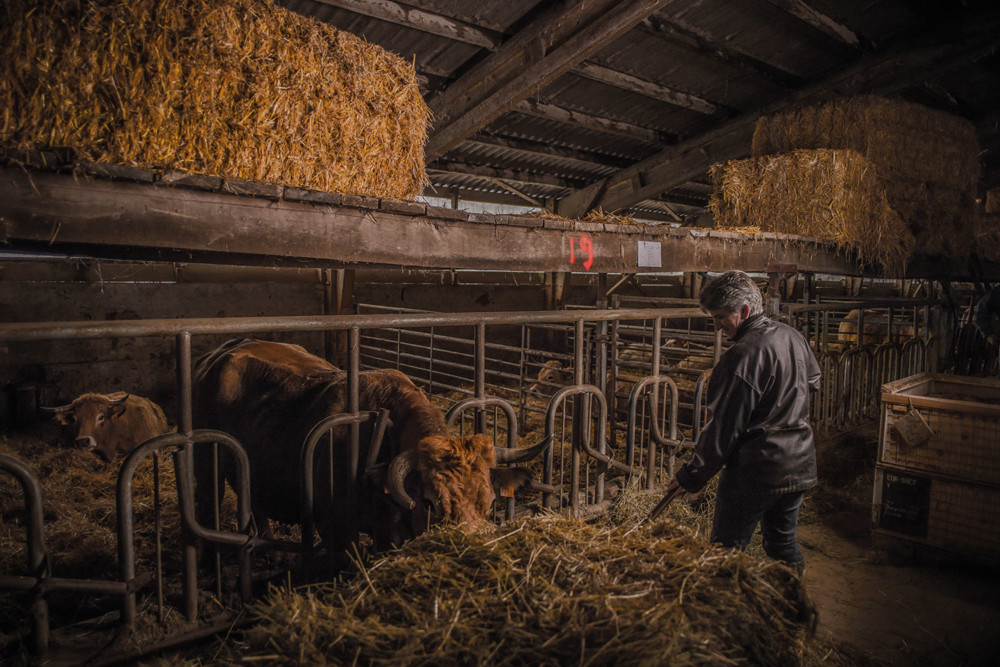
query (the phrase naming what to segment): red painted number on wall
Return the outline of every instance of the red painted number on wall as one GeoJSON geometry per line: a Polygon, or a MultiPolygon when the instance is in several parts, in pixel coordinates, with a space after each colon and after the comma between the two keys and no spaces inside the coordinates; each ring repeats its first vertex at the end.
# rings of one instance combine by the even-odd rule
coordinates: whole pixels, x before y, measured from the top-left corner
{"type": "Polygon", "coordinates": [[[578,238],[570,236],[568,238],[570,255],[569,260],[569,264],[575,264],[577,259],[577,253],[576,246],[579,245],[579,250],[580,260],[585,270],[589,272],[594,262],[594,248],[592,239],[589,236],[585,235],[578,238]]]}

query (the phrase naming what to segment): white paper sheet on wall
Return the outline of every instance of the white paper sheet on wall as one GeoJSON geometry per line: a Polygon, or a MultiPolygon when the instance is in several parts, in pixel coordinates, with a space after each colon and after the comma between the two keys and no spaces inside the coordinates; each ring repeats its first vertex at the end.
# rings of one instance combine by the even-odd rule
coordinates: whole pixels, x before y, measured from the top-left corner
{"type": "Polygon", "coordinates": [[[638,241],[638,266],[643,267],[647,267],[658,268],[662,266],[661,259],[661,243],[657,242],[638,241]]]}

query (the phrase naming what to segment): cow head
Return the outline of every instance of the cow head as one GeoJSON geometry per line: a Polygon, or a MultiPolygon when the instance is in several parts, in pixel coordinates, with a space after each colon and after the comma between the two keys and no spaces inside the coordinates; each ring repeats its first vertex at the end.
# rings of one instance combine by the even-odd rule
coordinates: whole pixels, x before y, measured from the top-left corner
{"type": "Polygon", "coordinates": [[[496,468],[498,458],[502,462],[510,458],[508,449],[496,448],[486,436],[477,434],[460,438],[439,435],[424,437],[415,447],[396,456],[390,464],[386,481],[389,492],[398,504],[411,511],[414,534],[418,534],[434,523],[449,519],[472,530],[481,526],[497,494],[508,496],[531,481],[531,474],[524,468],[496,468]]]}
{"type": "Polygon", "coordinates": [[[83,394],[67,405],[53,408],[43,408],[43,411],[52,413],[57,421],[72,433],[75,446],[88,451],[94,451],[108,460],[112,458],[113,452],[101,446],[109,440],[109,435],[114,428],[117,421],[126,411],[127,392],[114,395],[83,394]]]}
{"type": "Polygon", "coordinates": [[[538,393],[549,396],[555,393],[561,386],[565,386],[573,382],[573,369],[564,367],[561,361],[557,360],[549,360],[539,370],[536,378],[536,382],[529,386],[529,392],[538,393]]]}

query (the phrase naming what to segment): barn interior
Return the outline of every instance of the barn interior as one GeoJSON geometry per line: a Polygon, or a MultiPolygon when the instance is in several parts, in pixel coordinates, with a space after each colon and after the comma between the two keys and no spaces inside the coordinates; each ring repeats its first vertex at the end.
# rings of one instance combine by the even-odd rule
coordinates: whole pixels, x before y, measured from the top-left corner
{"type": "MultiPolygon", "coordinates": [[[[506,2],[319,0],[54,1],[0,3],[0,547],[0,653],[13,664],[109,664],[165,654],[180,662],[582,663],[991,665],[1000,653],[994,629],[1000,621],[1000,391],[996,348],[975,325],[976,304],[1000,279],[1000,10],[991,2],[936,3],[895,0],[510,0],[506,2]],[[192,371],[199,356],[242,336],[297,344],[348,373],[387,367],[406,373],[459,433],[486,433],[497,446],[522,449],[535,486],[496,500],[489,515],[497,533],[430,532],[378,555],[359,531],[352,576],[334,570],[312,530],[248,518],[230,489],[213,539],[229,548],[207,566],[184,506],[184,454],[211,442],[193,419],[192,371]],[[764,292],[767,314],[803,332],[824,373],[811,409],[821,484],[806,500],[799,535],[809,564],[801,581],[772,566],[756,543],[745,556],[710,547],[711,498],[672,503],[657,527],[642,524],[709,419],[704,397],[714,363],[729,345],[696,300],[705,281],[731,268],[751,273],[764,292]],[[171,432],[109,462],[77,447],[48,411],[88,392],[143,396],[162,406],[171,432]],[[478,574],[538,561],[535,581],[485,580],[478,574]],[[289,583],[337,582],[338,589],[268,590],[289,583]],[[660,594],[640,593],[667,559],[660,594]],[[689,581],[708,582],[683,605],[689,581]]],[[[350,484],[371,485],[364,465],[379,416],[352,407],[315,440],[345,429],[358,464],[350,484]]]]}

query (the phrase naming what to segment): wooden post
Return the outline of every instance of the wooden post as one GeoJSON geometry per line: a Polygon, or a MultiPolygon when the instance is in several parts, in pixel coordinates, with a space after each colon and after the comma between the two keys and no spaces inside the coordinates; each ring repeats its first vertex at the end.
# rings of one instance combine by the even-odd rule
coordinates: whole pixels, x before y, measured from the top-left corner
{"type": "MultiPolygon", "coordinates": [[[[355,305],[353,291],[355,276],[355,269],[337,269],[334,290],[335,299],[334,308],[334,314],[352,313],[355,305]]],[[[335,359],[334,364],[342,368],[348,359],[349,348],[348,331],[337,331],[336,336],[336,343],[334,353],[335,359]]]]}

